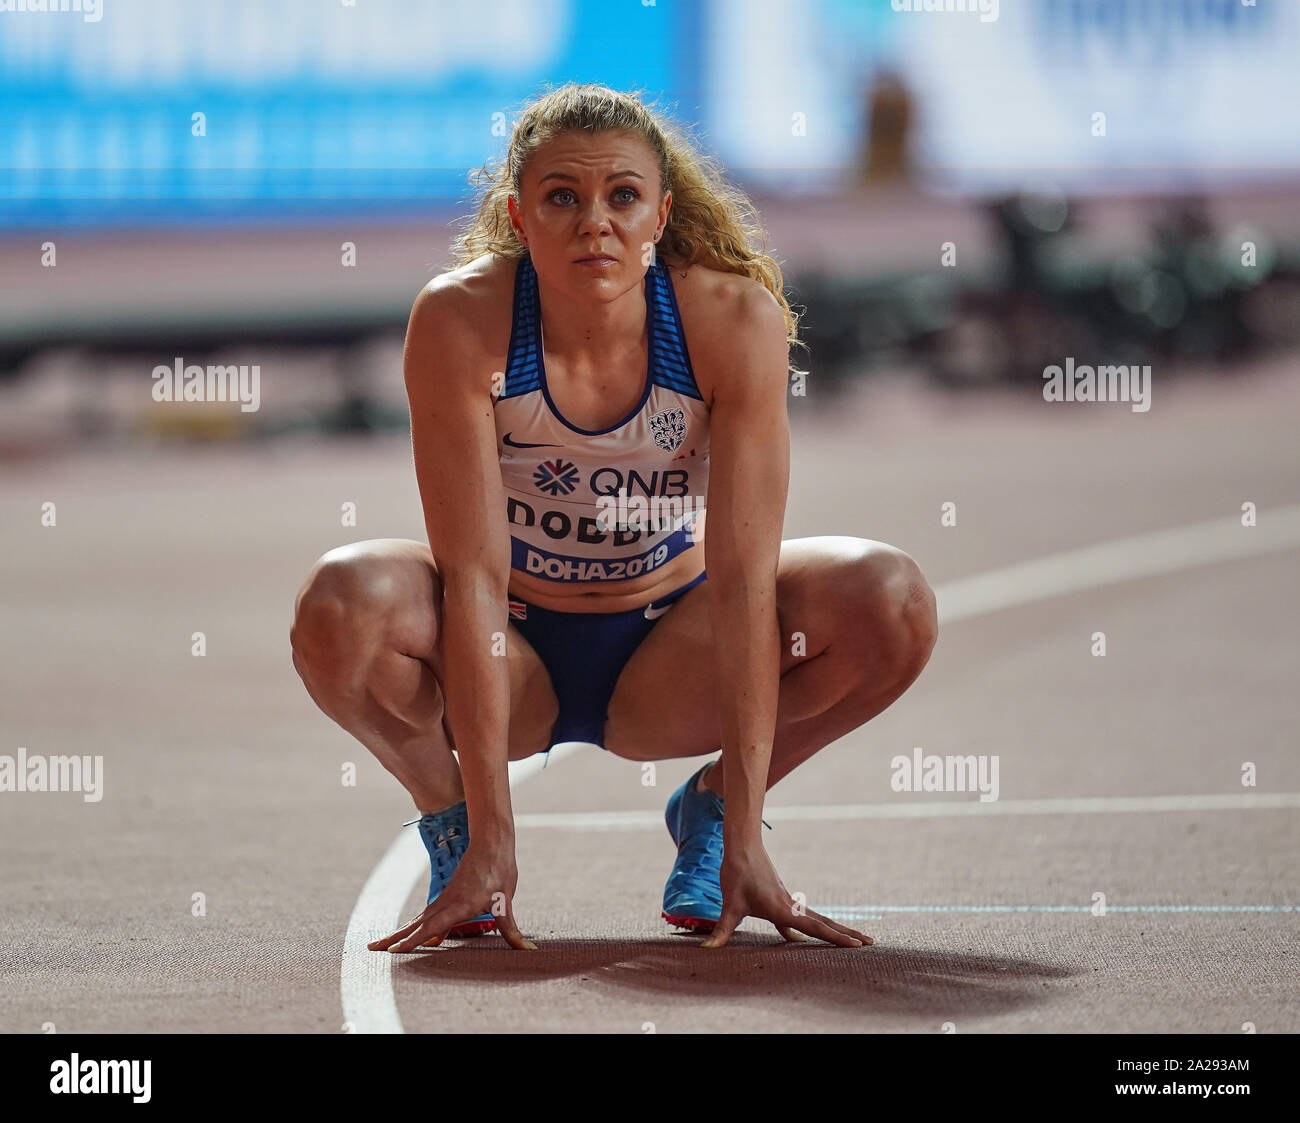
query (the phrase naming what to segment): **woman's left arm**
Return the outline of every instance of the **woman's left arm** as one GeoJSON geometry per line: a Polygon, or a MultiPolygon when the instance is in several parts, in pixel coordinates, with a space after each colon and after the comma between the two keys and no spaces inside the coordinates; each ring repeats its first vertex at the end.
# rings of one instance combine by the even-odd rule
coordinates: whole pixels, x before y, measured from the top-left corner
{"type": "Polygon", "coordinates": [[[766,853],[761,837],[762,813],[776,725],[782,644],[790,639],[782,634],[777,611],[776,580],[789,478],[789,432],[787,406],[788,351],[784,311],[768,291],[755,286],[744,289],[730,312],[712,370],[714,392],[710,416],[710,472],[705,549],[712,618],[715,678],[720,719],[724,785],[724,856],[721,870],[722,914],[703,947],[722,947],[746,915],[771,921],[785,940],[800,940],[803,932],[841,946],[862,946],[872,941],[859,932],[796,904],[766,853]]]}
{"type": "Polygon", "coordinates": [[[724,353],[711,369],[713,396],[710,415],[710,463],[705,554],[711,597],[715,678],[721,726],[725,803],[724,852],[735,852],[760,843],[761,817],[776,723],[781,643],[777,613],[776,580],[789,478],[789,432],[786,395],[788,354],[784,311],[767,290],[756,286],[741,290],[717,351],[724,353]]]}

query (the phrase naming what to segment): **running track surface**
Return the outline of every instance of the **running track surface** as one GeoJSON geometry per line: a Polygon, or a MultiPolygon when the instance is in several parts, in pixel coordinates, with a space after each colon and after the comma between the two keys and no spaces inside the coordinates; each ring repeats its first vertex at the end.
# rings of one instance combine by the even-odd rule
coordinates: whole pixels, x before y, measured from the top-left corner
{"type": "MultiPolygon", "coordinates": [[[[825,750],[773,791],[766,843],[787,886],[873,935],[871,949],[782,944],[770,926],[749,919],[722,952],[705,953],[657,919],[673,850],[658,817],[669,793],[700,761],[665,762],[647,789],[638,765],[582,748],[518,783],[520,885],[515,913],[540,952],[511,953],[497,936],[385,961],[392,1006],[407,1032],[944,1031],[1185,1032],[1297,1032],[1298,850],[1296,576],[1300,549],[1290,547],[1106,584],[948,622],[923,677],[883,715],[825,750]],[[991,814],[947,814],[971,795],[891,792],[889,758],[919,746],[931,754],[998,754],[1001,809],[991,814]],[[1228,797],[1158,808],[1157,797],[1228,797]],[[1107,656],[1089,653],[1096,631],[1107,633],[1107,656]],[[1245,761],[1256,765],[1257,787],[1241,787],[1245,761]],[[1087,810],[1084,798],[1139,800],[1087,810]],[[1107,915],[1093,916],[1094,893],[1106,894],[1107,915]]],[[[0,481],[5,669],[0,679],[0,753],[102,754],[106,794],[97,804],[70,793],[1,793],[3,1032],[267,1031],[341,1032],[344,935],[364,884],[412,811],[406,795],[364,750],[313,707],[290,665],[287,635],[295,590],[314,558],[353,538],[423,535],[405,440],[204,449],[130,449],[7,465],[0,481]],[[357,528],[339,527],[343,502],[357,503],[357,528]],[[39,525],[43,502],[57,503],[57,527],[39,525]],[[196,631],[206,633],[207,655],[190,655],[196,631]],[[345,762],[356,763],[356,787],[340,783],[345,762]]],[[[1065,406],[997,395],[952,400],[881,379],[832,411],[796,401],[787,538],[850,533],[907,549],[937,587],[1040,557],[1232,516],[1252,500],[1261,521],[1300,502],[1300,385],[1295,362],[1275,362],[1227,377],[1156,381],[1149,414],[1117,405],[1065,406]],[[957,503],[958,526],[940,527],[940,504],[957,503]]],[[[423,877],[393,910],[408,917],[422,904],[423,877]]]]}

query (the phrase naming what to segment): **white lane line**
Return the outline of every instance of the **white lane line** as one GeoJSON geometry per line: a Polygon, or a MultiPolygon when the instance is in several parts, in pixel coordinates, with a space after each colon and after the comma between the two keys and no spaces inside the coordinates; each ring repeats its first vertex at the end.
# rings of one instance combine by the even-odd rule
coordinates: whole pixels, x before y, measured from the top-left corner
{"type": "Polygon", "coordinates": [[[941,625],[1092,588],[1300,546],[1300,505],[1258,511],[1258,526],[1242,527],[1240,515],[1149,533],[1061,553],[944,584],[935,590],[941,625]]]}
{"type": "MultiPolygon", "coordinates": [[[[942,585],[936,588],[940,626],[1059,595],[1207,564],[1300,546],[1300,504],[1282,508],[1260,510],[1257,527],[1244,528],[1236,516],[1145,534],[1065,552],[942,585]]],[[[402,1032],[391,983],[391,956],[368,951],[365,944],[398,928],[401,908],[417,881],[427,876],[427,853],[398,837],[367,881],[350,918],[342,957],[341,984],[345,1021],[353,1032],[402,1032]]],[[[931,814],[936,807],[997,807],[1001,804],[907,804],[892,812],[892,817],[931,814]]],[[[534,775],[542,767],[535,756],[511,766],[512,783],[534,775]]],[[[550,754],[559,761],[582,745],[557,745],[550,754]]],[[[980,814],[984,810],[948,813],[980,814]]],[[[645,813],[657,823],[662,817],[645,813]]]]}
{"type": "MultiPolygon", "coordinates": [[[[887,913],[1095,913],[1095,906],[1089,905],[903,905],[821,906],[808,906],[813,911],[837,920],[870,918],[877,919],[887,913]]],[[[1106,904],[1104,913],[1291,913],[1300,912],[1300,905],[1116,905],[1106,904]]]]}
{"type": "MultiPolygon", "coordinates": [[[[1300,809],[1300,793],[1240,794],[1127,797],[1101,797],[1001,800],[989,803],[946,800],[924,803],[765,806],[764,817],[770,821],[822,821],[1034,815],[1179,811],[1300,809]]],[[[663,812],[628,811],[581,813],[536,813],[515,816],[519,828],[563,829],[593,831],[630,831],[664,829],[663,812]]]]}
{"type": "MultiPolygon", "coordinates": [[[[369,950],[367,944],[397,930],[405,920],[400,911],[417,882],[429,878],[429,856],[414,826],[401,830],[363,886],[349,921],[342,956],[341,991],[345,1031],[359,1033],[404,1033],[396,1003],[390,974],[394,956],[369,950]]],[[[546,767],[545,757],[536,756],[509,764],[511,788],[546,767]]],[[[559,760],[587,746],[576,743],[563,743],[551,748],[550,760],[559,760]]]]}
{"type": "Polygon", "coordinates": [[[371,952],[365,945],[396,930],[401,924],[398,911],[408,895],[411,883],[411,871],[427,855],[417,831],[405,828],[398,834],[365,883],[354,908],[345,937],[343,953],[342,999],[345,1032],[399,1034],[404,1032],[395,1003],[391,1001],[391,956],[371,952]]]}

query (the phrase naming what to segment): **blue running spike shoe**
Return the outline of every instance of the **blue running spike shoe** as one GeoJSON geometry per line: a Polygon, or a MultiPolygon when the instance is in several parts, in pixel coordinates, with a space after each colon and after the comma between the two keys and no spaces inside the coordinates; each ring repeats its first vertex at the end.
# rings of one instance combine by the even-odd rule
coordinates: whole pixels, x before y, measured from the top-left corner
{"type": "Polygon", "coordinates": [[[695,791],[700,775],[714,762],[710,762],[690,777],[669,799],[665,817],[669,833],[678,849],[678,855],[664,891],[662,917],[676,927],[711,933],[721,916],[722,902],[720,875],[723,854],[723,799],[711,790],[695,791]]]}
{"type": "MultiPolygon", "coordinates": [[[[430,855],[432,873],[427,903],[433,903],[450,880],[469,845],[467,806],[464,800],[442,811],[423,815],[418,821],[418,830],[430,855]]],[[[471,920],[454,926],[447,933],[451,937],[477,936],[492,931],[495,927],[495,918],[489,914],[483,914],[471,920]]]]}

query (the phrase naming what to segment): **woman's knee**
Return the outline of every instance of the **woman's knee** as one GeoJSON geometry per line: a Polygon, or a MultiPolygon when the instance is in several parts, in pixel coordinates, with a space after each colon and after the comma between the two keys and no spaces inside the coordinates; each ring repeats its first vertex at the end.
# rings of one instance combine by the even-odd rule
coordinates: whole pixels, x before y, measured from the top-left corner
{"type": "Polygon", "coordinates": [[[899,665],[899,673],[910,680],[925,666],[937,641],[938,621],[936,597],[925,576],[913,558],[898,548],[871,551],[860,559],[861,588],[865,602],[874,605],[889,637],[888,644],[899,665]]]}
{"type": "Polygon", "coordinates": [[[319,678],[348,678],[360,671],[386,642],[402,644],[422,629],[412,617],[427,614],[430,607],[429,584],[437,579],[431,572],[413,576],[412,567],[421,565],[406,549],[394,549],[387,540],[357,543],[330,550],[316,562],[297,596],[290,636],[294,664],[301,675],[319,678]]]}
{"type": "Polygon", "coordinates": [[[938,638],[937,606],[934,593],[916,562],[903,551],[888,544],[865,539],[840,541],[834,561],[819,571],[822,587],[815,598],[839,630],[841,644],[861,647],[864,667],[870,667],[873,683],[882,675],[911,682],[926,664],[938,638]]]}

